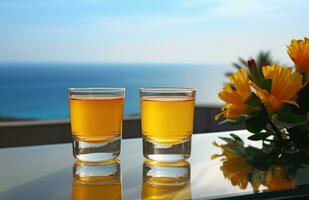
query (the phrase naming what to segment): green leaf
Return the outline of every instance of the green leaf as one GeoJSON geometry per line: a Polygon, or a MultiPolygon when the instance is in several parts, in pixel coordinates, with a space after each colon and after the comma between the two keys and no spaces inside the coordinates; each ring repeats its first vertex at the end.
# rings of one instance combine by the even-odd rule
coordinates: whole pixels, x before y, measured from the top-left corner
{"type": "Polygon", "coordinates": [[[245,102],[246,105],[254,107],[258,107],[262,104],[261,100],[255,93],[251,93],[251,95],[245,102]]]}
{"type": "Polygon", "coordinates": [[[303,115],[297,114],[294,112],[293,111],[293,107],[296,108],[297,108],[296,106],[288,104],[284,104],[283,106],[274,113],[278,120],[283,121],[281,122],[292,123],[301,123],[306,122],[306,115],[303,115]]]}
{"type": "Polygon", "coordinates": [[[290,133],[291,140],[292,139],[301,139],[308,138],[309,140],[309,128],[308,126],[304,124],[305,125],[300,125],[292,127],[286,130],[290,133]]]}
{"type": "Polygon", "coordinates": [[[241,64],[236,63],[232,63],[233,68],[234,67],[238,70],[242,68],[244,66],[239,65],[241,64]]]}
{"type": "Polygon", "coordinates": [[[241,141],[243,144],[243,140],[238,136],[232,133],[229,135],[236,140],[239,141],[241,141]]]}
{"type": "Polygon", "coordinates": [[[240,57],[238,59],[240,63],[244,65],[245,66],[247,66],[247,61],[244,59],[240,57]]]}
{"type": "Polygon", "coordinates": [[[261,84],[262,88],[266,90],[270,93],[271,92],[272,84],[272,80],[270,79],[267,79],[263,80],[261,84]]]}
{"type": "Polygon", "coordinates": [[[245,150],[246,159],[248,162],[253,164],[254,162],[254,166],[257,167],[262,164],[263,166],[265,163],[265,159],[267,158],[267,154],[265,153],[260,149],[250,146],[248,146],[245,150]]]}
{"type": "Polygon", "coordinates": [[[238,136],[235,134],[231,133],[230,136],[236,141],[234,142],[241,146],[245,145],[244,144],[243,140],[238,136]]]}
{"type": "Polygon", "coordinates": [[[264,111],[263,111],[256,113],[256,114],[247,120],[246,119],[245,125],[246,129],[251,132],[254,133],[258,133],[266,127],[268,119],[267,117],[267,113],[264,111]]]}
{"type": "MultiPolygon", "coordinates": [[[[309,134],[309,128],[307,124],[302,124],[304,125],[300,125],[292,127],[286,130],[290,133],[289,134],[290,138],[300,149],[306,151],[304,152],[308,152],[309,134]]],[[[307,154],[308,156],[308,153],[307,154]]]]}
{"type": "Polygon", "coordinates": [[[266,132],[261,132],[259,133],[258,133],[248,137],[249,140],[257,141],[260,140],[264,140],[271,135],[272,135],[272,133],[266,132]]]}
{"type": "Polygon", "coordinates": [[[226,77],[228,77],[234,74],[233,72],[226,72],[224,73],[226,77]]]}
{"type": "Polygon", "coordinates": [[[228,143],[232,143],[235,141],[233,139],[226,137],[219,137],[219,138],[228,143]]]}
{"type": "Polygon", "coordinates": [[[299,106],[299,111],[303,114],[305,114],[309,112],[309,84],[306,84],[306,86],[302,88],[298,94],[298,97],[297,102],[299,106]]]}

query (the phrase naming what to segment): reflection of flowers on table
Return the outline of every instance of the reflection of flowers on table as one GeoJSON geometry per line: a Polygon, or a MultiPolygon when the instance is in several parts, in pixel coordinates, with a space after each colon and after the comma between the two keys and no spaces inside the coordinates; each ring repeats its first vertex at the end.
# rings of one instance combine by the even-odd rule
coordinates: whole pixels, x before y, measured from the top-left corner
{"type": "Polygon", "coordinates": [[[246,189],[250,184],[253,191],[258,192],[265,187],[268,191],[272,191],[290,189],[296,187],[295,178],[299,169],[309,167],[309,153],[300,149],[294,148],[294,150],[290,147],[287,149],[282,148],[274,143],[264,142],[262,148],[258,148],[251,146],[245,146],[244,142],[237,135],[231,134],[231,137],[219,137],[227,143],[223,144],[219,144],[216,142],[212,143],[223,151],[221,154],[215,154],[211,156],[211,159],[216,159],[221,158],[222,164],[220,168],[225,178],[229,180],[233,186],[237,186],[241,189],[246,189]]]}
{"type": "Polygon", "coordinates": [[[218,145],[218,144],[214,142],[214,145],[221,147],[223,151],[221,155],[216,154],[212,156],[212,160],[218,157],[222,157],[221,161],[223,161],[221,168],[220,168],[223,173],[224,177],[229,179],[231,182],[233,186],[239,186],[240,189],[246,189],[248,184],[248,175],[252,170],[252,166],[249,165],[244,159],[228,149],[229,144],[222,145],[218,145]]]}

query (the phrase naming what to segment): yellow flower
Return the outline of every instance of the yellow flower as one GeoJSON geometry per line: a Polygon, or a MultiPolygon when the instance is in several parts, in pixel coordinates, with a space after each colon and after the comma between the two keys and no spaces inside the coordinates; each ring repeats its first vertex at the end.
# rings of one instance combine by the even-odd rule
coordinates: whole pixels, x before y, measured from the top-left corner
{"type": "Polygon", "coordinates": [[[218,157],[223,157],[223,162],[221,167],[220,168],[223,173],[224,177],[230,180],[233,186],[239,186],[240,189],[246,189],[248,184],[248,175],[251,171],[252,170],[252,166],[247,163],[244,159],[236,154],[230,150],[229,149],[229,145],[227,144],[223,145],[219,145],[216,143],[212,143],[216,146],[220,147],[223,151],[221,155],[217,155],[217,154],[211,156],[211,159],[214,159],[218,157]]]}
{"type": "Polygon", "coordinates": [[[226,104],[226,105],[222,107],[222,112],[221,112],[215,116],[215,120],[217,120],[223,115],[225,118],[230,119],[237,118],[246,113],[246,108],[245,101],[251,94],[250,86],[249,83],[249,79],[246,70],[242,68],[234,74],[229,77],[231,84],[236,88],[234,89],[229,85],[224,86],[223,90],[219,93],[219,98],[227,103],[226,104]]]}
{"type": "Polygon", "coordinates": [[[265,183],[268,188],[269,191],[283,190],[290,189],[295,187],[295,185],[294,181],[288,178],[287,175],[287,168],[286,166],[277,164],[270,167],[266,174],[266,178],[265,183]]]}
{"type": "Polygon", "coordinates": [[[303,39],[305,40],[292,40],[290,45],[288,47],[288,53],[291,58],[293,61],[297,69],[297,71],[302,72],[309,70],[309,39],[307,38],[303,39]]]}
{"type": "Polygon", "coordinates": [[[302,87],[302,75],[297,72],[292,72],[290,68],[277,65],[270,66],[266,66],[262,68],[263,74],[266,79],[271,79],[272,81],[271,89],[271,93],[261,88],[251,81],[250,80],[250,85],[256,89],[258,95],[264,103],[268,106],[271,111],[275,110],[281,107],[285,103],[293,104],[297,106],[297,103],[293,99],[298,92],[302,87]]]}

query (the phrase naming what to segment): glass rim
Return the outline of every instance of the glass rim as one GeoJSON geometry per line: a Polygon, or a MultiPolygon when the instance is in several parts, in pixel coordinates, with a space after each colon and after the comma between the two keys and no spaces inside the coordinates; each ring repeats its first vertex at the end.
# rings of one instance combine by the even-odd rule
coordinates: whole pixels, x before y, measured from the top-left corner
{"type": "Polygon", "coordinates": [[[140,92],[150,92],[167,93],[173,93],[177,92],[177,93],[181,92],[185,93],[190,92],[196,92],[196,89],[192,88],[178,87],[148,87],[146,88],[139,88],[140,92]]]}
{"type": "Polygon", "coordinates": [[[125,92],[125,88],[119,87],[81,87],[79,88],[67,88],[68,92],[82,92],[86,93],[97,92],[125,92]]]}

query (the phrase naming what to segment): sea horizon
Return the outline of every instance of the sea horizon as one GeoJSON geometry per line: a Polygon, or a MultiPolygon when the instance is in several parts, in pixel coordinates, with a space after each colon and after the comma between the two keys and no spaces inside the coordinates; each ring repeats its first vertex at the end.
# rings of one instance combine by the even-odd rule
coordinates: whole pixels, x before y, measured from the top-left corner
{"type": "Polygon", "coordinates": [[[48,120],[69,119],[67,87],[126,87],[125,112],[125,117],[139,115],[139,96],[138,89],[142,87],[184,87],[195,88],[197,92],[196,105],[218,106],[222,104],[216,95],[222,87],[224,82],[224,72],[234,70],[226,65],[216,64],[160,63],[129,63],[115,62],[111,63],[103,62],[27,62],[22,63],[16,62],[0,62],[0,117],[10,117],[14,118],[48,120]]]}

